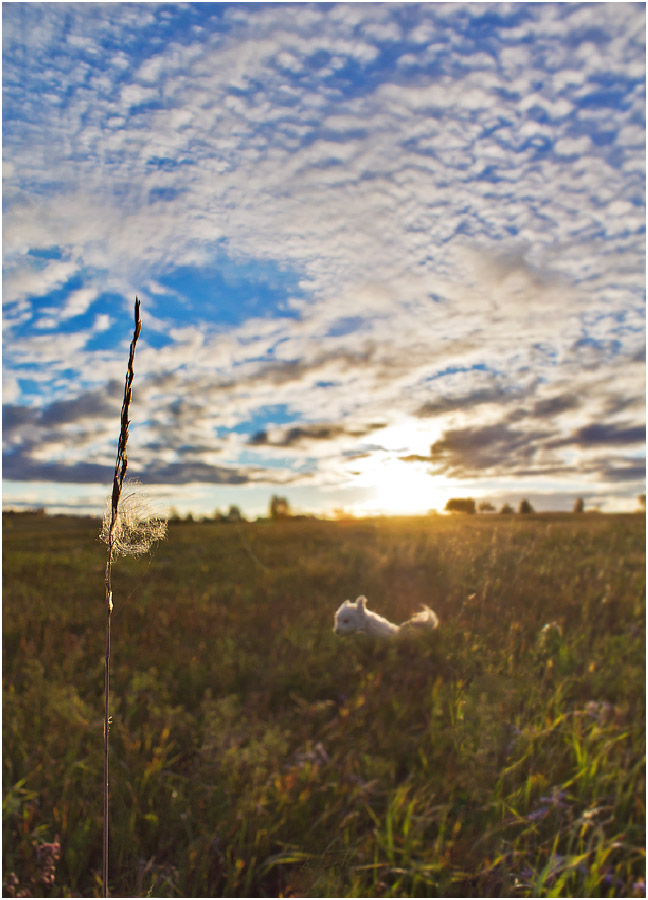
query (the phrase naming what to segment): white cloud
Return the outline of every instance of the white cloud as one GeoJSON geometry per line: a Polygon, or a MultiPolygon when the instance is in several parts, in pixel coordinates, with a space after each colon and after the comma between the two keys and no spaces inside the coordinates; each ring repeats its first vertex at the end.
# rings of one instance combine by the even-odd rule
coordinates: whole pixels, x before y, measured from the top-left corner
{"type": "Polygon", "coordinates": [[[48,315],[41,315],[34,321],[34,328],[41,330],[53,330],[57,327],[58,323],[58,319],[52,316],[48,315]]]}
{"type": "Polygon", "coordinates": [[[78,272],[78,266],[73,260],[55,260],[40,266],[37,260],[16,260],[12,263],[9,257],[7,274],[3,279],[3,285],[4,303],[15,302],[28,297],[37,297],[46,295],[52,290],[61,286],[78,272]]]}
{"type": "Polygon", "coordinates": [[[81,288],[72,292],[66,299],[60,314],[62,319],[67,319],[81,315],[86,312],[98,295],[98,291],[95,288],[90,287],[86,288],[81,288]]]}
{"type": "Polygon", "coordinates": [[[112,320],[110,316],[102,313],[95,316],[93,328],[93,332],[99,332],[108,330],[112,324],[112,320]]]}
{"type": "Polygon", "coordinates": [[[554,149],[556,153],[566,156],[581,156],[587,153],[592,147],[590,138],[586,135],[578,138],[563,138],[556,142],[554,149]]]}

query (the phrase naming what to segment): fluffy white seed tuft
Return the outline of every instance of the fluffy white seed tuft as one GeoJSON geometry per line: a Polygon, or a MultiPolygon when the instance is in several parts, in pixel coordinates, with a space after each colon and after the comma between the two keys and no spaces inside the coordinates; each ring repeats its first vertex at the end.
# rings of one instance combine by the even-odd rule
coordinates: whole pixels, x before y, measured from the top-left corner
{"type": "MultiPolygon", "coordinates": [[[[112,535],[112,556],[137,556],[148,552],[153,543],[165,539],[167,528],[167,516],[157,509],[151,499],[140,484],[133,482],[126,482],[123,487],[119,502],[112,535]]],[[[110,534],[112,513],[110,497],[106,504],[100,538],[105,544],[110,544],[110,534]]]]}

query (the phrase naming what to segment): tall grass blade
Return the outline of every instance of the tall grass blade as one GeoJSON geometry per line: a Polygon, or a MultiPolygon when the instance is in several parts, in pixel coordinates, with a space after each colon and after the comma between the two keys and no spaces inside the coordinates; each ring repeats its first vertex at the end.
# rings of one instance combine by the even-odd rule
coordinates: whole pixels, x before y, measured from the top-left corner
{"type": "Polygon", "coordinates": [[[121,414],[121,424],[112,489],[110,525],[108,532],[108,550],[105,574],[105,671],[104,698],[104,779],[103,802],[103,853],[102,878],[103,896],[108,898],[108,844],[109,822],[109,727],[110,723],[109,710],[110,681],[111,620],[113,606],[111,580],[114,543],[119,519],[119,503],[128,463],[127,456],[128,429],[129,423],[128,415],[132,397],[133,367],[136,344],[141,331],[140,302],[136,296],[135,305],[135,328],[130,347],[121,414]]]}

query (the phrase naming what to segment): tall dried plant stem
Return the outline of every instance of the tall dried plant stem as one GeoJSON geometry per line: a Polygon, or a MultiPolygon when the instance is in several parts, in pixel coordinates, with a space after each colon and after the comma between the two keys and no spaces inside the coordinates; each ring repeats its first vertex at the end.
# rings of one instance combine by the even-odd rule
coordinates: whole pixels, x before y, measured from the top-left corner
{"type": "Polygon", "coordinates": [[[118,521],[118,507],[127,466],[128,416],[132,393],[132,384],[134,376],[133,365],[136,345],[141,330],[140,309],[140,300],[135,298],[135,329],[130,348],[121,415],[121,427],[115,467],[111,503],[111,515],[108,539],[108,556],[105,573],[105,613],[106,617],[105,636],[104,741],[104,786],[103,809],[103,861],[102,872],[103,896],[108,898],[108,842],[109,820],[109,723],[111,615],[113,607],[111,582],[114,536],[118,521]]]}

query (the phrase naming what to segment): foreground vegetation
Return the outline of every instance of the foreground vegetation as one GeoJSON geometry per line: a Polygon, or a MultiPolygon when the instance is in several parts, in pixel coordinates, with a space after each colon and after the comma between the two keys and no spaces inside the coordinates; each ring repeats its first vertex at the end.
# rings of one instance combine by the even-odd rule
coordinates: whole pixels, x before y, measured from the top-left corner
{"type": "MultiPolygon", "coordinates": [[[[306,521],[261,525],[177,524],[150,558],[120,561],[113,573],[114,596],[111,755],[111,893],[116,896],[513,896],[645,896],[645,520],[643,516],[438,517],[329,523],[306,521]],[[386,641],[332,634],[333,613],[341,601],[365,592],[372,608],[398,623],[427,602],[441,617],[439,632],[386,641]]],[[[91,896],[100,894],[102,847],[103,582],[105,559],[96,521],[25,516],[4,517],[3,608],[3,896],[91,896]]]]}

